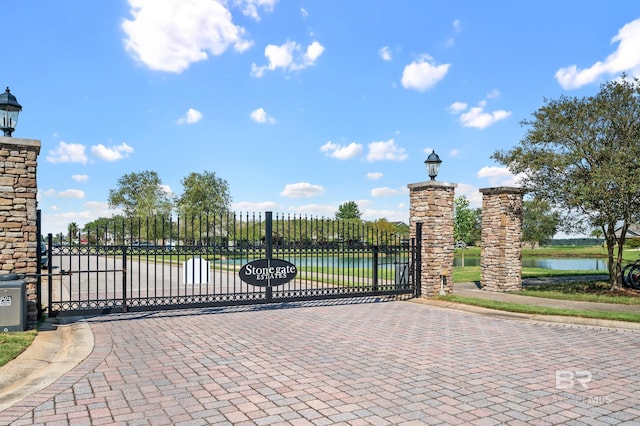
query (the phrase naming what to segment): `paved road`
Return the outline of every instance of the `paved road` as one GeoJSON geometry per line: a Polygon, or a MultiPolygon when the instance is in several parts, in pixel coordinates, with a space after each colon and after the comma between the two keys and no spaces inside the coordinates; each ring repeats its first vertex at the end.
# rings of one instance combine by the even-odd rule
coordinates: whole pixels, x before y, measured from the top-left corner
{"type": "Polygon", "coordinates": [[[409,302],[359,303],[355,301],[285,304],[275,309],[263,306],[110,315],[86,320],[96,343],[88,358],[45,389],[0,412],[0,424],[111,424],[144,425],[179,424],[343,424],[347,425],[426,424],[638,424],[640,420],[640,361],[636,355],[640,342],[640,332],[490,317],[409,302]]]}

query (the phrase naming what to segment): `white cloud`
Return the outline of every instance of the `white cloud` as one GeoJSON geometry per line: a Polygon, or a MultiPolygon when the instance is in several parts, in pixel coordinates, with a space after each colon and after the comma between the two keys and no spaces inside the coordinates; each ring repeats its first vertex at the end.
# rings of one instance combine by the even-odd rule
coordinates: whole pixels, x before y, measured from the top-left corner
{"type": "Polygon", "coordinates": [[[460,114],[459,121],[464,127],[469,127],[483,129],[499,121],[506,119],[511,115],[511,111],[499,110],[491,112],[487,112],[483,109],[486,107],[486,101],[483,100],[479,102],[477,107],[473,107],[466,111],[469,104],[461,102],[455,102],[449,106],[449,111],[454,114],[460,114]]]}
{"type": "Polygon", "coordinates": [[[457,114],[467,109],[468,108],[468,104],[463,102],[454,102],[453,104],[449,106],[449,111],[452,113],[457,114]]]}
{"type": "Polygon", "coordinates": [[[88,175],[80,174],[74,174],[73,176],[72,174],[72,179],[77,182],[85,182],[89,180],[89,176],[88,175]]]}
{"type": "Polygon", "coordinates": [[[464,127],[470,127],[483,129],[497,122],[505,119],[511,115],[510,111],[499,110],[491,112],[485,112],[482,107],[473,107],[467,112],[460,115],[460,121],[464,127]]]}
{"type": "MultiPolygon", "coordinates": [[[[216,56],[222,54],[232,45],[236,51],[245,51],[252,43],[242,38],[246,30],[232,23],[232,15],[223,2],[207,0],[128,0],[132,19],[124,19],[121,26],[126,36],[124,42],[125,48],[134,58],[153,70],[181,73],[193,63],[207,59],[209,53],[216,56]]],[[[267,7],[274,2],[268,1],[244,1],[244,10],[250,11],[258,4],[263,3],[267,7]]]]}
{"type": "Polygon", "coordinates": [[[449,153],[449,156],[454,157],[458,156],[460,153],[460,151],[459,150],[454,148],[455,149],[451,149],[449,153]]]}
{"type": "Polygon", "coordinates": [[[453,29],[455,33],[459,33],[462,31],[462,27],[461,22],[459,19],[455,19],[452,24],[453,29]]]}
{"type": "Polygon", "coordinates": [[[479,170],[477,174],[477,178],[485,178],[489,180],[490,185],[495,186],[520,186],[519,181],[522,176],[518,175],[513,175],[506,167],[500,167],[493,166],[489,167],[484,167],[479,170]]]}
{"type": "Polygon", "coordinates": [[[273,211],[277,211],[282,210],[281,206],[274,202],[267,201],[265,202],[236,202],[232,203],[232,210],[239,212],[256,212],[273,211]]]}
{"type": "Polygon", "coordinates": [[[500,97],[501,94],[499,90],[495,89],[493,90],[492,90],[485,96],[489,99],[492,99],[500,97]]]}
{"type": "Polygon", "coordinates": [[[388,160],[389,161],[402,161],[407,159],[408,155],[405,149],[395,145],[395,141],[391,139],[387,141],[383,141],[373,142],[368,145],[369,151],[366,160],[370,162],[388,160]]]}
{"type": "Polygon", "coordinates": [[[171,197],[175,196],[175,194],[172,190],[170,186],[165,184],[161,184],[160,187],[169,197],[171,197]]]}
{"type": "Polygon", "coordinates": [[[287,184],[283,190],[280,195],[284,197],[295,198],[308,198],[316,196],[322,194],[325,190],[322,186],[318,185],[311,184],[306,182],[300,182],[293,184],[287,184]]]}
{"type": "Polygon", "coordinates": [[[371,173],[367,173],[366,177],[370,180],[377,180],[383,177],[383,173],[377,172],[369,172],[371,173]]]}
{"type": "Polygon", "coordinates": [[[85,195],[83,190],[70,189],[58,192],[53,189],[48,189],[50,190],[44,191],[44,195],[48,197],[56,198],[75,199],[83,199],[85,195]]]}
{"type": "Polygon", "coordinates": [[[390,49],[388,46],[383,46],[378,52],[381,58],[385,61],[390,61],[393,59],[391,54],[390,49]]]}
{"type": "Polygon", "coordinates": [[[58,148],[49,152],[46,158],[47,161],[54,164],[71,162],[72,163],[76,163],[87,164],[88,159],[85,153],[86,148],[83,144],[65,143],[64,141],[60,141],[58,148]]]}
{"type": "Polygon", "coordinates": [[[267,124],[275,124],[275,119],[268,115],[266,111],[262,108],[259,108],[251,112],[250,116],[252,120],[258,123],[267,124]]]}
{"type": "Polygon", "coordinates": [[[202,119],[203,116],[201,112],[195,109],[191,108],[189,108],[185,115],[177,120],[177,124],[179,125],[190,124],[194,124],[198,122],[202,119]]]}
{"type": "MultiPolygon", "coordinates": [[[[88,201],[83,205],[86,207],[92,212],[94,213],[96,217],[109,217],[114,213],[114,209],[110,209],[108,202],[92,201],[88,201]]],[[[120,214],[120,210],[116,210],[115,214],[120,214]]]]}
{"type": "Polygon", "coordinates": [[[321,152],[325,152],[327,156],[341,160],[347,160],[359,156],[363,151],[363,145],[353,142],[346,146],[343,146],[329,141],[320,148],[321,152]]]}
{"type": "Polygon", "coordinates": [[[313,41],[307,48],[306,52],[304,56],[304,63],[299,65],[301,68],[305,68],[314,64],[317,59],[321,56],[325,49],[318,41],[313,41]]]}
{"type": "MultiPolygon", "coordinates": [[[[110,217],[121,212],[117,210],[109,209],[106,202],[89,201],[83,204],[84,210],[80,211],[64,212],[49,214],[43,211],[42,218],[42,223],[43,233],[51,233],[53,234],[62,233],[66,235],[68,232],[68,224],[75,221],[81,229],[87,223],[101,217],[110,217]]],[[[52,207],[52,210],[57,211],[58,209],[52,207]]]]}
{"type": "Polygon", "coordinates": [[[305,19],[309,16],[309,14],[307,10],[303,8],[300,9],[302,10],[300,10],[302,18],[305,19]]]}
{"type": "Polygon", "coordinates": [[[402,76],[401,83],[405,89],[412,89],[423,92],[432,87],[437,83],[444,78],[448,71],[450,64],[436,65],[431,57],[427,55],[422,55],[417,61],[405,66],[402,76]]]}
{"type": "Polygon", "coordinates": [[[273,9],[277,0],[234,0],[234,2],[240,6],[244,15],[249,16],[254,19],[258,21],[261,19],[258,13],[258,8],[261,7],[267,12],[271,12],[273,9]]]}
{"type": "Polygon", "coordinates": [[[338,209],[335,205],[309,204],[304,204],[306,205],[290,206],[289,205],[286,210],[296,215],[306,215],[324,217],[334,217],[338,209]]]}
{"type": "Polygon", "coordinates": [[[371,190],[371,195],[374,197],[379,197],[394,196],[403,194],[403,191],[387,187],[379,187],[371,190]]]}
{"type": "Polygon", "coordinates": [[[638,53],[640,48],[640,18],[625,24],[611,40],[611,44],[618,43],[618,48],[603,61],[597,61],[591,67],[584,69],[580,69],[575,65],[559,69],[556,73],[555,77],[559,84],[565,89],[576,89],[588,84],[592,83],[605,74],[611,75],[626,72],[636,77],[640,76],[640,54],[638,53]]]}
{"type": "Polygon", "coordinates": [[[252,64],[251,76],[256,77],[262,77],[266,71],[274,71],[279,68],[286,72],[291,71],[300,70],[315,65],[316,60],[320,57],[325,48],[317,41],[312,42],[307,48],[303,54],[300,55],[301,47],[297,42],[290,41],[279,46],[270,44],[265,48],[265,55],[269,61],[268,65],[260,66],[252,64]]]}
{"type": "MultiPolygon", "coordinates": [[[[462,30],[461,22],[459,19],[455,19],[452,24],[453,33],[456,34],[460,33],[462,30]]],[[[453,36],[448,38],[445,42],[445,47],[450,47],[454,45],[455,43],[455,39],[453,36]]]]}
{"type": "Polygon", "coordinates": [[[397,210],[391,210],[361,209],[362,215],[362,220],[373,221],[383,218],[387,219],[390,222],[394,222],[399,221],[404,223],[409,224],[409,212],[407,208],[401,211],[397,210]]]}
{"type": "Polygon", "coordinates": [[[469,184],[459,183],[455,191],[456,197],[461,196],[465,196],[469,201],[470,207],[475,208],[482,208],[482,195],[477,188],[469,184]]]}
{"type": "Polygon", "coordinates": [[[102,160],[110,162],[119,160],[128,157],[128,155],[134,152],[134,149],[125,143],[124,142],[119,145],[110,147],[105,147],[104,145],[100,144],[91,147],[91,155],[102,160]]]}

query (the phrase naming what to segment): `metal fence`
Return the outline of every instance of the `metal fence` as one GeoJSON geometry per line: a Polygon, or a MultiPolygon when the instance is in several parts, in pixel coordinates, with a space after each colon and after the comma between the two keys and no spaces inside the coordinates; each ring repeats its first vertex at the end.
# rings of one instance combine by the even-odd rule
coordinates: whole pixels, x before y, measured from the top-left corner
{"type": "Polygon", "coordinates": [[[268,303],[331,298],[392,295],[414,296],[419,283],[420,250],[415,246],[420,237],[410,241],[407,236],[388,233],[357,220],[339,220],[287,215],[274,215],[268,211],[264,215],[228,213],[213,216],[178,219],[164,218],[135,219],[113,218],[88,227],[75,235],[47,237],[46,268],[42,270],[39,292],[44,311],[50,316],[88,314],[210,306],[268,303]]]}

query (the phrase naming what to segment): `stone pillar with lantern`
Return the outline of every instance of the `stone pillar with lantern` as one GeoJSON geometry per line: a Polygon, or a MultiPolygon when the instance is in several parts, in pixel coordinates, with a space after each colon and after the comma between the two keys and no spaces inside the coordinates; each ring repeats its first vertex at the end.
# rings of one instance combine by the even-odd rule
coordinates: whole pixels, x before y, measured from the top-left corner
{"type": "Polygon", "coordinates": [[[40,152],[41,142],[37,140],[16,138],[12,136],[18,121],[18,115],[22,108],[8,88],[0,96],[0,125],[4,135],[0,137],[0,267],[2,274],[13,273],[25,275],[27,303],[27,324],[33,328],[37,320],[37,279],[35,275],[39,260],[37,214],[37,183],[36,179],[37,167],[37,158],[40,152]]]}
{"type": "Polygon", "coordinates": [[[425,162],[430,180],[424,182],[409,184],[410,198],[410,218],[411,238],[416,238],[416,223],[422,223],[422,231],[421,250],[422,266],[419,272],[421,288],[419,294],[423,297],[430,297],[440,294],[450,294],[453,286],[452,276],[454,257],[454,200],[456,184],[435,181],[442,161],[433,149],[425,162]]]}

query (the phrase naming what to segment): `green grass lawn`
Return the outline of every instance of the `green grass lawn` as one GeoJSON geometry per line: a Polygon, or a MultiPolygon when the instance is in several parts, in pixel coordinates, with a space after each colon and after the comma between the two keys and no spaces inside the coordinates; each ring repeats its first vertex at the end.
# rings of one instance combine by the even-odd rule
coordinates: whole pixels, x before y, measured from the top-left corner
{"type": "MultiPolygon", "coordinates": [[[[544,277],[563,276],[588,275],[594,275],[601,274],[604,272],[593,270],[589,271],[581,270],[554,270],[539,268],[530,268],[524,267],[522,270],[522,277],[525,278],[544,277]]],[[[464,267],[454,267],[453,272],[453,278],[454,282],[480,282],[481,272],[480,266],[466,266],[464,267]]]]}
{"type": "Polygon", "coordinates": [[[482,307],[504,311],[538,315],[554,315],[608,320],[632,322],[640,322],[640,314],[613,312],[590,311],[555,308],[527,305],[472,298],[463,297],[451,295],[445,296],[437,296],[438,299],[452,302],[482,307]]]}
{"type": "Polygon", "coordinates": [[[37,332],[36,330],[29,330],[31,331],[19,332],[8,332],[0,334],[0,367],[12,360],[24,351],[32,343],[36,336],[37,332]]]}
{"type": "Polygon", "coordinates": [[[528,287],[517,293],[521,295],[566,300],[597,302],[636,305],[640,305],[640,293],[632,290],[612,291],[608,282],[600,281],[585,281],[539,285],[528,287]]]}
{"type": "MultiPolygon", "coordinates": [[[[640,292],[628,291],[611,291],[608,281],[595,281],[586,277],[584,281],[566,282],[560,282],[548,285],[530,286],[517,293],[521,295],[567,300],[626,304],[635,305],[640,305],[640,292]]],[[[507,311],[544,315],[560,315],[625,321],[640,322],[640,314],[579,311],[565,309],[549,308],[460,297],[452,295],[438,297],[443,300],[507,311]]],[[[531,249],[523,249],[523,257],[606,257],[607,253],[605,248],[598,246],[591,247],[560,246],[531,249]]],[[[589,270],[565,271],[523,267],[522,278],[573,276],[580,275],[607,275],[606,271],[589,270]]],[[[453,271],[453,282],[480,282],[481,271],[479,266],[455,267],[453,271]]],[[[640,252],[633,250],[626,250],[624,254],[625,263],[633,261],[639,258],[640,252]]],[[[466,250],[465,256],[480,256],[480,249],[474,247],[466,250]]]]}

